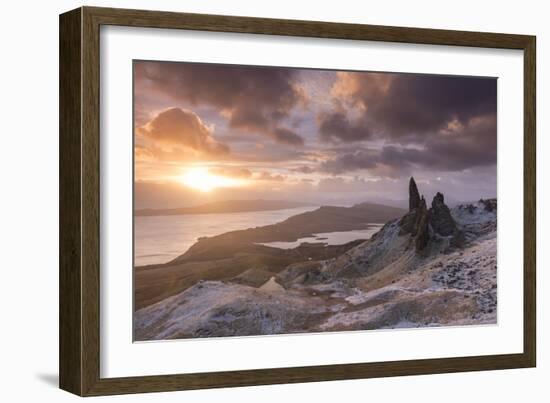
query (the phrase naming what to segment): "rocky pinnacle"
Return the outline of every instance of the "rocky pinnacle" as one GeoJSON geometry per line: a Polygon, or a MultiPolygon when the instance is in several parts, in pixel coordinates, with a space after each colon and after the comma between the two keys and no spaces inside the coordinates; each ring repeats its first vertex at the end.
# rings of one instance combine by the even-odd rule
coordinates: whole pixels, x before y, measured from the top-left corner
{"type": "Polygon", "coordinates": [[[409,185],[409,212],[400,219],[400,234],[409,234],[413,237],[415,245],[417,251],[422,251],[429,244],[431,240],[440,237],[449,237],[451,246],[461,246],[464,242],[464,234],[460,231],[455,222],[448,207],[445,203],[443,194],[438,192],[434,197],[430,207],[428,210],[424,197],[420,197],[418,189],[413,177],[411,177],[409,185]]]}
{"type": "Polygon", "coordinates": [[[435,231],[440,234],[444,236],[448,236],[454,234],[456,230],[456,224],[454,220],[451,215],[450,211],[448,207],[444,202],[444,197],[442,193],[437,192],[433,199],[431,207],[432,215],[431,224],[435,231]]]}
{"type": "Polygon", "coordinates": [[[430,212],[427,208],[425,199],[422,197],[419,208],[417,209],[416,218],[416,226],[415,246],[417,251],[423,250],[427,245],[430,240],[430,212]]]}
{"type": "Polygon", "coordinates": [[[417,186],[413,177],[410,178],[409,187],[409,211],[411,211],[419,207],[420,205],[421,200],[419,192],[417,186]]]}

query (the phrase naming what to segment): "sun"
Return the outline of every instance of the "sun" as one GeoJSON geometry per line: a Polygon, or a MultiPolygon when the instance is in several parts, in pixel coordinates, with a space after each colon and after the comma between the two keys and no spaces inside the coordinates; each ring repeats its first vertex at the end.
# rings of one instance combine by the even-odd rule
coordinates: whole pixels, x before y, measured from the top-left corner
{"type": "Polygon", "coordinates": [[[229,187],[234,187],[242,185],[242,180],[213,174],[209,172],[207,168],[201,167],[188,168],[181,177],[180,180],[183,184],[189,187],[202,192],[209,192],[218,188],[229,187]]]}

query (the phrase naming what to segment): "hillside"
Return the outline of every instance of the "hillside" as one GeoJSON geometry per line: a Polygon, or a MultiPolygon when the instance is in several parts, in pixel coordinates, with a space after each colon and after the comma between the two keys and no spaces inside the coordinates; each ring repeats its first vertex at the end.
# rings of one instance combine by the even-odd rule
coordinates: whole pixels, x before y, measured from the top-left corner
{"type": "Polygon", "coordinates": [[[409,190],[409,210],[390,220],[369,240],[333,250],[333,256],[319,259],[315,255],[273,270],[255,265],[227,279],[200,281],[182,291],[136,311],[135,326],[137,340],[225,336],[411,327],[462,325],[496,323],[496,267],[497,203],[494,199],[448,208],[441,193],[436,194],[429,208],[412,179],[409,190]]]}

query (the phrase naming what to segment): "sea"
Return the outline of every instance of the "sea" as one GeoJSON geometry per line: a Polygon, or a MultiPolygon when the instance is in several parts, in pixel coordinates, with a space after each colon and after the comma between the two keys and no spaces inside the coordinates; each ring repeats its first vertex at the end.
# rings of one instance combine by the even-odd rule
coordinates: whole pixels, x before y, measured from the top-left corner
{"type": "MultiPolygon", "coordinates": [[[[207,214],[197,214],[162,216],[141,216],[135,217],[134,226],[134,265],[139,266],[166,263],[186,252],[200,237],[208,237],[231,231],[257,227],[278,223],[292,216],[317,209],[317,205],[297,208],[266,211],[207,214]]],[[[367,239],[379,229],[379,225],[370,225],[363,230],[343,231],[317,234],[313,237],[302,238],[294,242],[277,242],[263,243],[266,245],[286,249],[298,246],[303,242],[321,242],[331,245],[343,244],[356,239],[367,239]]]]}

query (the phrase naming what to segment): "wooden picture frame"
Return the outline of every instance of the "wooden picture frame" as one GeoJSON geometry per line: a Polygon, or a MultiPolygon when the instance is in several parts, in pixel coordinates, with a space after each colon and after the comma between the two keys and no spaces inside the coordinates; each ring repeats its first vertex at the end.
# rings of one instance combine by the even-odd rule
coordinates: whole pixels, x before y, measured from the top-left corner
{"type": "Polygon", "coordinates": [[[536,363],[536,289],[535,285],[536,227],[535,211],[536,203],[535,117],[536,109],[536,48],[535,36],[365,25],[192,14],[152,11],[83,7],[60,15],[60,345],[60,388],[78,395],[85,396],[195,389],[366,378],[534,367],[536,363]],[[524,50],[524,226],[523,353],[496,355],[316,366],[117,378],[100,378],[100,284],[99,267],[100,229],[99,115],[100,111],[99,80],[100,29],[102,25],[160,28],[344,39],[524,50]]]}

